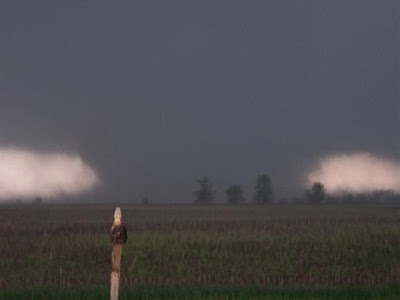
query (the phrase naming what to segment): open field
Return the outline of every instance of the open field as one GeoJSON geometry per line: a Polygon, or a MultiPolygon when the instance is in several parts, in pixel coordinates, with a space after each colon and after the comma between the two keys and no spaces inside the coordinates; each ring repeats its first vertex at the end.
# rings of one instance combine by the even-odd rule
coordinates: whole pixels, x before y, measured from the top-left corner
{"type": "MultiPolygon", "coordinates": [[[[351,286],[361,293],[383,286],[372,299],[398,299],[400,295],[398,287],[389,287],[400,283],[400,206],[376,205],[326,205],[320,206],[298,205],[236,206],[194,206],[190,205],[152,206],[121,205],[124,222],[128,229],[128,242],[123,250],[121,285],[129,293],[137,292],[144,287],[164,288],[172,290],[182,288],[205,291],[214,288],[222,291],[217,298],[245,299],[247,297],[232,297],[235,291],[257,289],[260,293],[281,290],[295,290],[299,298],[303,289],[343,292],[351,286]],[[385,296],[379,297],[379,291],[385,296]]],[[[0,285],[3,295],[18,300],[18,290],[36,288],[38,292],[56,288],[60,291],[84,290],[93,287],[102,287],[106,289],[109,283],[111,246],[108,237],[108,232],[112,219],[114,205],[36,205],[0,205],[0,285]]],[[[59,299],[77,299],[60,295],[59,299]]],[[[78,299],[91,299],[83,296],[78,299]]]]}
{"type": "MultiPolygon", "coordinates": [[[[400,289],[398,286],[394,286],[374,288],[333,288],[307,289],[298,288],[296,289],[249,287],[189,287],[143,287],[139,286],[135,288],[125,288],[121,289],[120,296],[121,300],[141,299],[141,300],[164,299],[233,299],[237,300],[260,299],[278,300],[283,299],[287,300],[294,299],[349,299],[366,300],[389,299],[399,299],[400,289]]],[[[87,300],[105,300],[109,299],[109,293],[107,287],[91,287],[89,288],[73,288],[67,289],[39,288],[23,290],[0,290],[0,298],[9,300],[32,299],[45,299],[70,300],[74,299],[87,300]]]]}

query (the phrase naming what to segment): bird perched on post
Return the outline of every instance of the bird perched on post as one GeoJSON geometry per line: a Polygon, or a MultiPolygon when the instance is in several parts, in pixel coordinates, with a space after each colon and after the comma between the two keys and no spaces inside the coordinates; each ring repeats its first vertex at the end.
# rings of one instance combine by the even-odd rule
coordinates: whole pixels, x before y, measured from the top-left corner
{"type": "Polygon", "coordinates": [[[122,216],[121,209],[118,207],[116,207],[114,213],[114,218],[112,226],[110,232],[110,239],[113,244],[112,257],[112,267],[110,289],[110,300],[118,300],[119,292],[119,287],[121,264],[122,248],[124,243],[126,243],[127,239],[127,231],[121,220],[122,216]]]}
{"type": "Polygon", "coordinates": [[[122,245],[127,242],[127,232],[126,228],[121,221],[122,215],[121,211],[119,207],[116,207],[114,213],[114,220],[111,228],[110,235],[110,239],[113,244],[117,244],[122,245]]]}

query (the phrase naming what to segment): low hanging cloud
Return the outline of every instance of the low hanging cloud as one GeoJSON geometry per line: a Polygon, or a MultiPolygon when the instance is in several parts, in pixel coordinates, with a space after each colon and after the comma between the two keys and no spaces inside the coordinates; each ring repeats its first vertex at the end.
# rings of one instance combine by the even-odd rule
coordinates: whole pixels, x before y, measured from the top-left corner
{"type": "Polygon", "coordinates": [[[328,156],[320,160],[319,165],[308,174],[307,181],[308,186],[315,182],[322,182],[328,192],[334,194],[350,192],[351,193],[366,193],[378,190],[385,190],[400,193],[400,163],[395,161],[374,156],[368,153],[357,153],[348,155],[336,155],[328,156]]]}
{"type": "Polygon", "coordinates": [[[71,196],[75,196],[93,189],[99,182],[98,176],[94,170],[82,160],[80,156],[58,152],[56,153],[44,153],[12,148],[0,148],[0,200],[25,199],[31,199],[34,197],[40,197],[49,199],[67,195],[71,196]]]}

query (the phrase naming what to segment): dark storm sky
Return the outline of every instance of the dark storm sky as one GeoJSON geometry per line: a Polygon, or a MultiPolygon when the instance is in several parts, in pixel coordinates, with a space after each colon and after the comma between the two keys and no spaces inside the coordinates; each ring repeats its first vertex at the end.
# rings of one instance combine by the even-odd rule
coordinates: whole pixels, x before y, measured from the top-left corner
{"type": "Polygon", "coordinates": [[[378,1],[374,0],[276,1],[10,1],[0,3],[0,145],[40,150],[62,150],[78,153],[100,173],[103,183],[91,197],[95,199],[118,201],[127,200],[139,201],[145,194],[154,202],[192,202],[197,179],[206,175],[213,181],[220,201],[224,200],[224,190],[231,184],[242,184],[250,199],[256,175],[262,172],[270,175],[278,197],[290,195],[301,190],[302,176],[312,162],[326,154],[362,151],[398,160],[400,145],[399,97],[400,7],[396,0],[378,1]]]}

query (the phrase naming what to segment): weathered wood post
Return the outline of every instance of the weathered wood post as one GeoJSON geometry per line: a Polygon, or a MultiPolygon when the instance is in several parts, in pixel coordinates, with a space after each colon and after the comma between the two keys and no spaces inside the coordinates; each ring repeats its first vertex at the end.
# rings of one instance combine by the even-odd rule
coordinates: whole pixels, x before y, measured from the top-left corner
{"type": "Polygon", "coordinates": [[[112,267],[110,283],[110,300],[118,300],[119,294],[120,271],[121,267],[121,261],[122,249],[123,245],[127,240],[127,231],[121,220],[122,216],[121,209],[118,207],[116,207],[114,213],[114,218],[110,233],[110,238],[113,244],[112,257],[112,267]]]}

